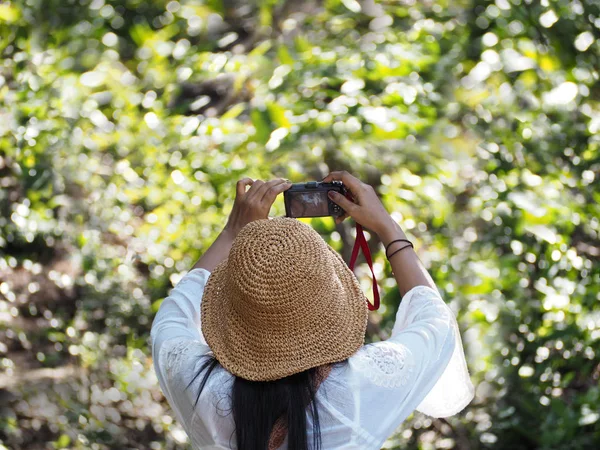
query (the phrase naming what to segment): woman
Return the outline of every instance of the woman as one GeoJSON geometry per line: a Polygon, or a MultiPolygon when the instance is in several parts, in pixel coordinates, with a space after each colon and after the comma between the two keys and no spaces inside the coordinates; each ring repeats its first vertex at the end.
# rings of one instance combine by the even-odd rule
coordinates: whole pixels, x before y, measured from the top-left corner
{"type": "Polygon", "coordinates": [[[355,277],[340,257],[310,226],[291,218],[267,219],[276,196],[292,185],[281,178],[266,182],[246,178],[239,181],[233,209],[223,232],[162,303],[154,321],[151,332],[154,364],[161,388],[196,449],[206,449],[350,449],[377,449],[415,409],[434,417],[445,417],[461,411],[474,397],[456,322],[400,226],[391,219],[372,188],[346,172],[331,172],[323,181],[340,180],[353,193],[354,202],[331,192],[331,199],[342,207],[351,218],[378,235],[385,246],[402,298],[390,339],[363,346],[368,313],[366,300],[355,277]]]}

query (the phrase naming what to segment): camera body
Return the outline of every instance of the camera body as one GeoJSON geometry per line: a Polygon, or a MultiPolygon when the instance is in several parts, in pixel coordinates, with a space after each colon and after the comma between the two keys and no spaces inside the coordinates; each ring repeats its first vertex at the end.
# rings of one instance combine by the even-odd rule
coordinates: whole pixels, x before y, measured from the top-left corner
{"type": "Polygon", "coordinates": [[[345,212],[341,207],[329,199],[328,192],[334,191],[346,196],[346,189],[341,181],[325,182],[310,181],[303,183],[294,183],[288,190],[284,191],[284,200],[286,212],[286,216],[296,218],[309,217],[342,216],[345,212]]]}

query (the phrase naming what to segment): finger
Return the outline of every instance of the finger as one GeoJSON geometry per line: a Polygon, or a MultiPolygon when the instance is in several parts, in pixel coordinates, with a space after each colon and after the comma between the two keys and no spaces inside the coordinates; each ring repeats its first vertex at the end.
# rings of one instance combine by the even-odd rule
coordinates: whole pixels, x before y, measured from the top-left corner
{"type": "Polygon", "coordinates": [[[239,180],[236,184],[236,195],[239,197],[246,193],[246,188],[248,185],[252,185],[254,182],[251,178],[247,177],[244,178],[239,180]]]}
{"type": "Polygon", "coordinates": [[[357,178],[352,175],[346,171],[335,171],[330,173],[322,180],[323,182],[340,181],[353,192],[358,192],[362,187],[362,182],[357,178]]]}
{"type": "Polygon", "coordinates": [[[248,189],[246,198],[249,199],[254,196],[259,188],[265,183],[263,180],[258,179],[253,182],[252,186],[248,189]]]}
{"type": "Polygon", "coordinates": [[[352,215],[353,211],[355,211],[358,206],[357,204],[349,200],[342,195],[334,191],[329,191],[328,194],[329,198],[335,203],[339,205],[348,215],[352,215]]]}
{"type": "Polygon", "coordinates": [[[265,194],[272,186],[280,184],[284,182],[285,182],[285,180],[281,178],[277,178],[263,183],[252,195],[252,197],[256,200],[261,201],[265,194]]]}
{"type": "Polygon", "coordinates": [[[266,205],[270,208],[278,195],[291,187],[292,183],[288,181],[283,180],[283,182],[278,184],[274,184],[267,189],[262,199],[262,203],[266,205]]]}
{"type": "Polygon", "coordinates": [[[346,213],[342,215],[335,218],[335,223],[338,224],[342,223],[343,221],[349,217],[350,216],[346,213]]]}

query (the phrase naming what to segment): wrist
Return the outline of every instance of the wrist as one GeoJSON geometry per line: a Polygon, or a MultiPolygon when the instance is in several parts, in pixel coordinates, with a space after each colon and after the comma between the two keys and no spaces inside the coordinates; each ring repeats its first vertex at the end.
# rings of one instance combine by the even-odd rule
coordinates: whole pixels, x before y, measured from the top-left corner
{"type": "Polygon", "coordinates": [[[407,239],[406,235],[399,225],[390,217],[390,220],[383,225],[377,234],[380,240],[385,247],[392,241],[396,239],[407,239]]]}
{"type": "Polygon", "coordinates": [[[226,225],[223,229],[219,236],[219,238],[223,240],[227,240],[233,242],[239,231],[228,225],[226,225]]]}

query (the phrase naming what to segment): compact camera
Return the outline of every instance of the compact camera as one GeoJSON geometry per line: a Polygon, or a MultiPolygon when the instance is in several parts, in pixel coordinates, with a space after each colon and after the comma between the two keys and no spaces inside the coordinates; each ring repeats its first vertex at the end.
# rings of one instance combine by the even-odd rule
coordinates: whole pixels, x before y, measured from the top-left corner
{"type": "Polygon", "coordinates": [[[288,190],[284,191],[284,200],[287,217],[300,218],[307,217],[342,216],[345,212],[341,207],[329,199],[328,194],[329,191],[335,191],[342,195],[346,195],[346,189],[341,181],[325,182],[312,181],[303,183],[294,183],[288,190]]]}

